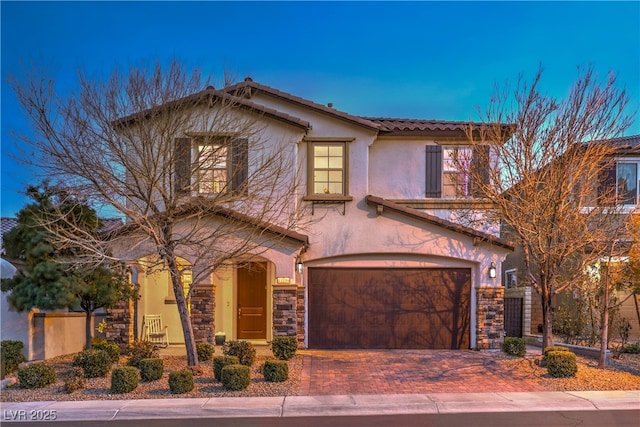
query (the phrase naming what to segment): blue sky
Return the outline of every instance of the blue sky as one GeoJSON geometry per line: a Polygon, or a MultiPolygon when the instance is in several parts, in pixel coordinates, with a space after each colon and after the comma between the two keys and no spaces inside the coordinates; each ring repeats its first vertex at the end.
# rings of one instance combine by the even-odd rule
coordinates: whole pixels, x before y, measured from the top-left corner
{"type": "MultiPolygon", "coordinates": [[[[545,69],[543,88],[552,95],[564,96],[577,75],[577,66],[592,64],[600,74],[613,70],[629,92],[635,108],[640,102],[640,2],[414,2],[408,3],[356,2],[1,2],[1,216],[14,216],[27,201],[20,193],[29,184],[41,180],[11,157],[18,152],[11,131],[28,131],[6,77],[20,72],[19,61],[42,61],[52,68],[58,86],[72,88],[78,67],[98,76],[106,76],[115,65],[122,67],[147,61],[178,59],[189,67],[197,67],[212,75],[219,86],[225,69],[241,79],[249,74],[257,82],[321,103],[333,102],[336,109],[359,115],[455,120],[476,119],[476,107],[487,106],[495,83],[514,82],[520,72],[531,78],[541,62],[545,69]]],[[[640,119],[626,134],[640,134],[640,119]]]]}

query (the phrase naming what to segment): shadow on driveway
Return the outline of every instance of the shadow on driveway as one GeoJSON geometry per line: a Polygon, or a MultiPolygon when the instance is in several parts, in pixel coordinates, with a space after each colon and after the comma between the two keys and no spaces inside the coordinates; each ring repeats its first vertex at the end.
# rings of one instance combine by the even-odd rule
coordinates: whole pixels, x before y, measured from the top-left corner
{"type": "Polygon", "coordinates": [[[544,388],[516,371],[506,369],[499,361],[504,357],[500,352],[461,350],[302,350],[303,364],[299,395],[389,394],[424,393],[497,392],[525,392],[544,391],[544,388]]]}

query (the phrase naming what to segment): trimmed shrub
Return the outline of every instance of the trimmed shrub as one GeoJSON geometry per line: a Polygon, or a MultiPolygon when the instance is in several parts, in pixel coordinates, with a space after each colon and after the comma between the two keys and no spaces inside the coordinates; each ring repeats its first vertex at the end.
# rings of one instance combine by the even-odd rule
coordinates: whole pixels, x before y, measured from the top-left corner
{"type": "Polygon", "coordinates": [[[238,364],[228,365],[223,368],[221,374],[221,381],[223,385],[227,390],[236,391],[246,389],[250,383],[250,370],[249,366],[238,364]]]}
{"type": "Polygon", "coordinates": [[[246,366],[250,366],[254,363],[256,355],[256,350],[250,342],[241,340],[236,340],[227,342],[224,346],[223,353],[228,356],[237,356],[241,364],[246,366]]]}
{"type": "Polygon", "coordinates": [[[132,392],[138,385],[138,369],[132,366],[122,366],[114,368],[111,377],[111,392],[119,394],[132,392]]]}
{"type": "Polygon", "coordinates": [[[502,346],[502,351],[507,354],[513,356],[524,357],[526,353],[526,341],[524,338],[512,337],[505,337],[502,346]]]}
{"type": "Polygon", "coordinates": [[[221,372],[224,367],[228,365],[240,364],[238,357],[234,356],[216,356],[213,360],[213,366],[214,378],[219,381],[221,380],[221,372]]]}
{"type": "Polygon", "coordinates": [[[297,350],[298,345],[297,341],[297,337],[293,336],[275,336],[271,344],[272,351],[275,357],[282,360],[290,360],[295,354],[297,350]]]}
{"type": "Polygon", "coordinates": [[[152,381],[160,379],[162,377],[164,370],[164,364],[162,359],[158,358],[149,358],[140,360],[139,367],[142,381],[152,381]]]}
{"type": "Polygon", "coordinates": [[[42,388],[54,383],[58,380],[52,367],[41,363],[37,363],[18,370],[18,378],[20,386],[24,388],[42,388]]]}
{"type": "Polygon", "coordinates": [[[283,360],[267,360],[264,364],[262,369],[263,375],[266,381],[271,382],[279,382],[286,381],[288,378],[289,370],[287,361],[283,360]]]}
{"type": "Polygon", "coordinates": [[[557,351],[563,351],[567,352],[571,351],[566,347],[560,346],[549,346],[544,349],[544,355],[545,357],[548,352],[557,351]]]}
{"type": "Polygon", "coordinates": [[[169,375],[169,387],[172,394],[182,394],[193,390],[194,386],[193,375],[191,371],[187,369],[183,369],[183,370],[171,372],[169,375]]]}
{"type": "Polygon", "coordinates": [[[84,376],[87,378],[105,377],[111,368],[112,362],[109,353],[103,350],[91,350],[84,350],[77,354],[72,363],[73,366],[77,366],[82,368],[84,372],[84,376]]]}
{"type": "Polygon", "coordinates": [[[576,356],[573,352],[567,351],[550,351],[546,353],[545,359],[548,372],[552,377],[557,378],[573,377],[577,372],[577,365],[576,356]]]}
{"type": "Polygon", "coordinates": [[[24,347],[23,342],[15,340],[4,340],[0,342],[1,378],[4,378],[6,374],[8,374],[17,370],[20,363],[27,361],[21,351],[24,347]]]}
{"type": "Polygon", "coordinates": [[[200,361],[209,361],[213,358],[214,348],[211,344],[203,342],[201,343],[197,343],[196,345],[198,357],[199,362],[200,361]]]}
{"type": "Polygon", "coordinates": [[[142,340],[137,340],[130,344],[127,348],[126,353],[129,357],[127,365],[139,368],[140,360],[150,358],[157,358],[159,355],[157,348],[153,344],[148,341],[142,340]]]}
{"type": "Polygon", "coordinates": [[[85,386],[84,372],[82,368],[77,366],[74,366],[70,375],[66,378],[63,389],[64,387],[65,392],[70,393],[83,389],[85,386]]]}
{"type": "Polygon", "coordinates": [[[636,342],[635,344],[631,344],[624,347],[623,350],[624,353],[633,354],[640,354],[640,342],[636,342]]]}
{"type": "Polygon", "coordinates": [[[100,342],[93,344],[92,349],[97,350],[102,350],[108,353],[113,364],[114,363],[118,363],[120,356],[120,349],[117,343],[112,342],[108,342],[100,342]]]}
{"type": "Polygon", "coordinates": [[[547,362],[547,353],[555,351],[569,352],[570,351],[567,347],[557,346],[549,346],[544,349],[542,359],[540,363],[540,366],[545,367],[547,362]]]}

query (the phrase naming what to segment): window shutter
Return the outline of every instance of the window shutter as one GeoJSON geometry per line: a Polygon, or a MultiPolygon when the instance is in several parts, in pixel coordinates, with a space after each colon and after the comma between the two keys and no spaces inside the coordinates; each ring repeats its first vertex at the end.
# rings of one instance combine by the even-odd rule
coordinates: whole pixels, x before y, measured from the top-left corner
{"type": "Polygon", "coordinates": [[[599,174],[597,196],[598,205],[603,206],[611,206],[615,204],[616,188],[616,164],[614,164],[603,166],[599,174]]]}
{"type": "Polygon", "coordinates": [[[426,148],[426,198],[438,198],[442,197],[442,147],[439,145],[428,145],[426,148]]]}
{"type": "Polygon", "coordinates": [[[177,194],[182,194],[189,193],[190,189],[191,171],[191,138],[175,138],[174,143],[174,169],[175,177],[174,184],[175,188],[174,189],[177,194]]]}
{"type": "Polygon", "coordinates": [[[242,194],[246,195],[248,192],[248,138],[239,138],[232,141],[231,166],[231,189],[234,194],[242,194]]]}
{"type": "Polygon", "coordinates": [[[476,196],[480,196],[480,187],[478,184],[477,178],[479,178],[481,184],[488,184],[490,180],[490,147],[487,145],[481,145],[474,148],[471,167],[473,172],[472,177],[477,179],[471,182],[471,195],[476,196]]]}

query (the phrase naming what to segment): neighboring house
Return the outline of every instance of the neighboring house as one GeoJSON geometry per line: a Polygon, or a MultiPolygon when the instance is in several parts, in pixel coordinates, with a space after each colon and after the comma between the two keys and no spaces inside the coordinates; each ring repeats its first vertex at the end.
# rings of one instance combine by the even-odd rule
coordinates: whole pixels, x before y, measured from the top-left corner
{"type": "MultiPolygon", "coordinates": [[[[230,265],[197,284],[189,302],[196,341],[212,340],[214,332],[224,331],[229,339],[247,339],[257,343],[270,341],[277,335],[296,335],[301,345],[311,348],[397,348],[476,349],[499,348],[503,335],[503,288],[500,282],[502,261],[515,247],[499,237],[499,227],[488,223],[482,231],[460,224],[462,209],[487,209],[487,204],[473,198],[473,185],[465,172],[455,168],[452,156],[467,156],[471,164],[476,158],[466,144],[465,130],[470,123],[432,120],[359,117],[256,83],[249,78],[222,91],[206,88],[212,97],[235,97],[242,108],[237,113],[259,115],[264,135],[275,144],[287,141],[282,149],[292,151],[304,169],[305,189],[296,206],[315,222],[303,230],[284,230],[275,223],[268,230],[281,239],[280,244],[265,251],[251,269],[230,265]]],[[[152,252],[144,253],[144,246],[136,246],[132,253],[129,246],[115,247],[116,254],[131,260],[141,297],[135,310],[130,303],[110,312],[110,338],[129,340],[132,334],[142,337],[144,314],[160,314],[168,327],[170,343],[183,343],[182,331],[167,272],[150,273],[141,265],[152,252]]],[[[193,153],[200,130],[192,127],[175,142],[193,153]]],[[[206,196],[207,191],[215,191],[215,179],[198,183],[194,196],[206,196]]],[[[231,176],[232,162],[224,162],[216,169],[221,176],[231,176]]],[[[189,265],[189,255],[184,253],[182,263],[189,265]]],[[[229,210],[226,215],[243,215],[229,210]]],[[[189,285],[191,276],[182,278],[189,285]]]]}
{"type": "MultiPolygon", "coordinates": [[[[594,186],[599,194],[615,194],[620,214],[627,215],[640,212],[640,134],[597,142],[605,142],[613,148],[614,163],[600,175],[600,181],[594,186]]],[[[518,245],[513,253],[508,255],[502,265],[503,270],[502,281],[505,290],[505,315],[507,336],[537,335],[541,333],[542,323],[542,309],[538,293],[530,287],[518,282],[519,273],[523,273],[522,250],[518,245]]],[[[638,317],[635,298],[631,297],[621,306],[619,316],[628,318],[632,324],[631,337],[636,339],[640,338],[640,323],[638,317]]],[[[556,295],[553,300],[553,308],[557,309],[563,298],[580,298],[579,293],[571,291],[556,295]]],[[[618,295],[624,299],[629,295],[618,295]]],[[[593,197],[594,203],[597,203],[597,197],[593,197]]],[[[611,330],[612,336],[615,337],[615,331],[611,330]]],[[[630,241],[630,235],[625,237],[630,241]]]]}

